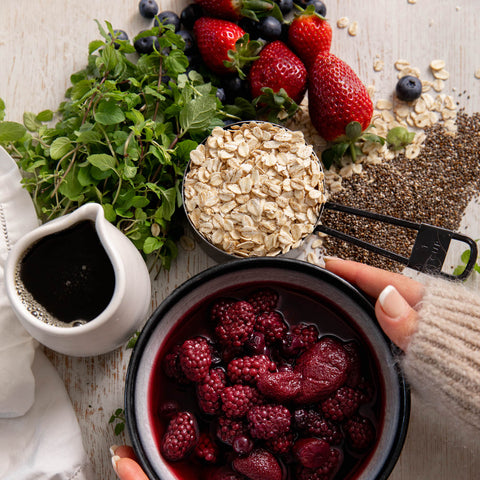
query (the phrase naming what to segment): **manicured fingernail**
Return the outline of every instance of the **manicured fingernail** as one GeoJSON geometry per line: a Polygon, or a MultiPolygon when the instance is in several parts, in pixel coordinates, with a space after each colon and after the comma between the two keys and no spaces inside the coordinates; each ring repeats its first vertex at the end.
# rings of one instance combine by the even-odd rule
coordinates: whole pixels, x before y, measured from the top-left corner
{"type": "Polygon", "coordinates": [[[385,314],[392,319],[396,319],[402,317],[408,310],[410,306],[393,285],[389,285],[381,292],[378,298],[380,304],[385,314]]]}
{"type": "Polygon", "coordinates": [[[118,474],[117,467],[117,462],[122,458],[114,454],[111,459],[113,468],[116,474],[117,472],[118,474]]]}
{"type": "Polygon", "coordinates": [[[114,456],[116,451],[118,447],[118,445],[115,445],[115,444],[111,446],[109,450],[112,457],[113,456],[114,456]]]}

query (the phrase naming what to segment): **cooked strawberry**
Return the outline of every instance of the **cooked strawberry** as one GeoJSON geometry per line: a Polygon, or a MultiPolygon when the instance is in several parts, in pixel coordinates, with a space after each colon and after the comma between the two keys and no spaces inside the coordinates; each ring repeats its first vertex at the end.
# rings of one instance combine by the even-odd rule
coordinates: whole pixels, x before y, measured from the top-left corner
{"type": "Polygon", "coordinates": [[[348,355],[341,342],[329,337],[322,339],[299,357],[297,360],[294,371],[302,375],[300,395],[295,399],[298,403],[312,403],[321,400],[332,393],[345,383],[347,377],[348,359],[348,355]]]}
{"type": "Polygon", "coordinates": [[[197,43],[198,49],[205,64],[215,73],[222,75],[233,73],[237,71],[242,73],[242,67],[254,60],[259,49],[260,45],[258,41],[250,41],[244,30],[233,22],[225,20],[207,17],[201,17],[195,22],[193,30],[197,43]]]}
{"type": "Polygon", "coordinates": [[[214,17],[230,20],[238,20],[243,17],[247,17],[251,18],[257,13],[265,13],[271,11],[274,7],[274,2],[271,0],[195,0],[195,3],[200,4],[205,13],[214,17]]]}
{"type": "Polygon", "coordinates": [[[309,70],[318,55],[324,55],[329,54],[332,40],[332,28],[325,18],[316,13],[314,5],[310,5],[293,19],[288,31],[288,41],[289,45],[298,55],[309,70]]]}
{"type": "Polygon", "coordinates": [[[225,467],[220,467],[212,472],[207,479],[212,480],[244,480],[244,477],[231,470],[231,468],[224,466],[225,467]]]}
{"type": "Polygon", "coordinates": [[[296,441],[293,447],[293,453],[297,461],[298,461],[305,467],[315,469],[321,467],[324,463],[328,461],[331,454],[330,449],[331,451],[330,445],[324,440],[311,437],[313,438],[301,438],[296,441]]]}
{"type": "Polygon", "coordinates": [[[262,355],[247,356],[234,359],[227,365],[227,375],[232,383],[239,383],[255,385],[258,378],[262,373],[269,371],[272,372],[276,370],[276,366],[274,362],[270,360],[267,356],[262,354],[262,355]]]}
{"type": "Polygon", "coordinates": [[[180,348],[179,355],[179,361],[183,372],[188,379],[194,382],[200,382],[208,375],[210,367],[212,363],[211,346],[205,338],[201,337],[195,337],[184,342],[180,348]]]}
{"type": "Polygon", "coordinates": [[[178,413],[171,418],[166,431],[162,438],[161,445],[161,451],[164,457],[170,461],[178,461],[184,459],[190,454],[197,444],[199,435],[197,422],[193,414],[186,411],[178,413]]]}
{"type": "Polygon", "coordinates": [[[250,69],[249,76],[249,81],[251,92],[253,98],[260,96],[263,88],[271,88],[274,93],[278,93],[283,88],[288,96],[297,104],[301,102],[305,94],[307,86],[307,72],[305,67],[301,60],[282,41],[278,40],[266,45],[261,51],[258,59],[254,61],[250,69]]]}
{"type": "Polygon", "coordinates": [[[248,456],[235,458],[232,463],[234,469],[238,472],[244,475],[250,480],[282,480],[283,474],[281,466],[273,454],[263,449],[254,449],[248,456]]]}
{"type": "Polygon", "coordinates": [[[320,135],[327,141],[333,141],[344,135],[347,125],[353,122],[359,122],[362,132],[369,126],[373,112],[373,105],[367,90],[353,70],[342,60],[332,54],[318,56],[309,71],[308,95],[309,101],[309,111],[311,120],[320,135]]]}
{"type": "Polygon", "coordinates": [[[260,392],[267,397],[280,403],[294,400],[301,390],[301,382],[302,378],[300,374],[293,371],[282,371],[278,372],[265,372],[259,375],[257,382],[257,387],[260,392]]]}
{"type": "Polygon", "coordinates": [[[281,434],[285,433],[290,430],[291,420],[291,415],[288,409],[282,405],[277,405],[269,404],[255,406],[248,411],[247,416],[249,429],[253,438],[268,440],[276,437],[281,434]]]}

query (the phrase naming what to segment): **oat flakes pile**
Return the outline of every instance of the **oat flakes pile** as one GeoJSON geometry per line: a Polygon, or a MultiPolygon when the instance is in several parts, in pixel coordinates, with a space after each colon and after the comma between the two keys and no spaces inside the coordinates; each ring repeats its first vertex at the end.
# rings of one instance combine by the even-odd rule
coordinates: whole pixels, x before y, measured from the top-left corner
{"type": "Polygon", "coordinates": [[[299,246],[304,238],[313,231],[325,199],[324,186],[324,176],[312,146],[307,144],[301,131],[292,131],[268,123],[250,122],[229,129],[215,128],[206,141],[191,153],[190,168],[185,177],[184,184],[185,207],[190,220],[200,234],[213,244],[224,251],[241,257],[254,256],[274,256],[299,246]]]}

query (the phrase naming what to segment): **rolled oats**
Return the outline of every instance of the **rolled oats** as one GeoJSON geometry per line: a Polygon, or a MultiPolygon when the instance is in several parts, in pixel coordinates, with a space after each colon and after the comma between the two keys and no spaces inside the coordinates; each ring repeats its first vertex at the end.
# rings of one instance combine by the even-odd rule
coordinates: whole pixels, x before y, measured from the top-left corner
{"type": "Polygon", "coordinates": [[[325,199],[323,180],[324,176],[312,146],[307,144],[301,131],[290,131],[282,127],[263,122],[249,122],[226,129],[215,128],[206,142],[191,153],[190,168],[184,179],[184,195],[185,207],[190,220],[199,233],[214,245],[228,253],[242,257],[255,256],[271,256],[286,252],[298,246],[305,237],[313,231],[325,199]]]}
{"type": "Polygon", "coordinates": [[[348,17],[342,17],[337,20],[337,27],[340,28],[345,28],[349,25],[350,21],[349,21],[348,17]]]}

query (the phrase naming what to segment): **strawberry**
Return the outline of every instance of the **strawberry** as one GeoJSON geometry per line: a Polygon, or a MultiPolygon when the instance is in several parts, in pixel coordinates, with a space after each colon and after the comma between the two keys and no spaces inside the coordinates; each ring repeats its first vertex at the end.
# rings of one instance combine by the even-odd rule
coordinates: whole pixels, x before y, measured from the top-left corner
{"type": "Polygon", "coordinates": [[[258,59],[254,61],[251,67],[248,78],[253,99],[263,94],[263,88],[268,88],[272,89],[273,93],[278,93],[283,89],[292,100],[297,103],[301,102],[305,94],[307,86],[307,72],[305,67],[301,60],[280,40],[276,40],[266,45],[261,51],[258,59]]]}
{"type": "Polygon", "coordinates": [[[299,357],[297,360],[294,371],[302,375],[300,394],[294,399],[299,403],[312,403],[320,400],[331,394],[346,382],[347,377],[348,361],[348,355],[342,343],[332,338],[327,337],[322,339],[299,357]]]}
{"type": "Polygon", "coordinates": [[[178,461],[187,457],[195,447],[198,441],[199,436],[198,425],[196,420],[193,414],[186,411],[176,413],[171,419],[161,442],[161,450],[164,457],[170,461],[178,461]]]}
{"type": "Polygon", "coordinates": [[[260,392],[267,397],[278,402],[287,402],[293,400],[300,392],[302,379],[301,374],[291,371],[269,372],[267,371],[260,374],[257,383],[257,387],[260,392]]]}
{"type": "Polygon", "coordinates": [[[243,17],[257,19],[256,14],[270,14],[278,11],[278,9],[272,0],[195,0],[195,3],[199,4],[207,15],[223,19],[232,20],[238,20],[243,17]]]}
{"type": "Polygon", "coordinates": [[[311,437],[313,438],[301,438],[297,440],[293,446],[293,452],[295,459],[301,463],[305,467],[315,469],[322,466],[328,461],[331,454],[330,452],[331,448],[329,444],[324,440],[311,437]]]}
{"type": "Polygon", "coordinates": [[[308,97],[309,101],[309,111],[311,120],[320,135],[327,141],[334,141],[346,133],[347,126],[357,123],[360,133],[369,126],[373,112],[373,105],[367,90],[351,67],[333,54],[319,55],[309,71],[308,97]]]}
{"type": "Polygon", "coordinates": [[[251,480],[282,480],[283,476],[283,470],[273,454],[263,449],[254,449],[248,456],[235,458],[232,463],[234,469],[239,473],[251,480]]]}
{"type": "Polygon", "coordinates": [[[250,41],[248,35],[242,28],[232,22],[225,20],[207,17],[201,17],[194,24],[193,31],[196,38],[198,49],[205,64],[215,73],[222,75],[233,73],[238,71],[241,77],[245,78],[242,69],[245,65],[256,59],[256,53],[260,50],[261,44],[257,41],[250,41]]]}
{"type": "Polygon", "coordinates": [[[332,40],[332,28],[325,18],[316,13],[314,5],[309,5],[306,9],[301,11],[292,21],[288,31],[288,44],[297,54],[304,63],[309,70],[318,55],[324,55],[329,54],[332,40]]]}

